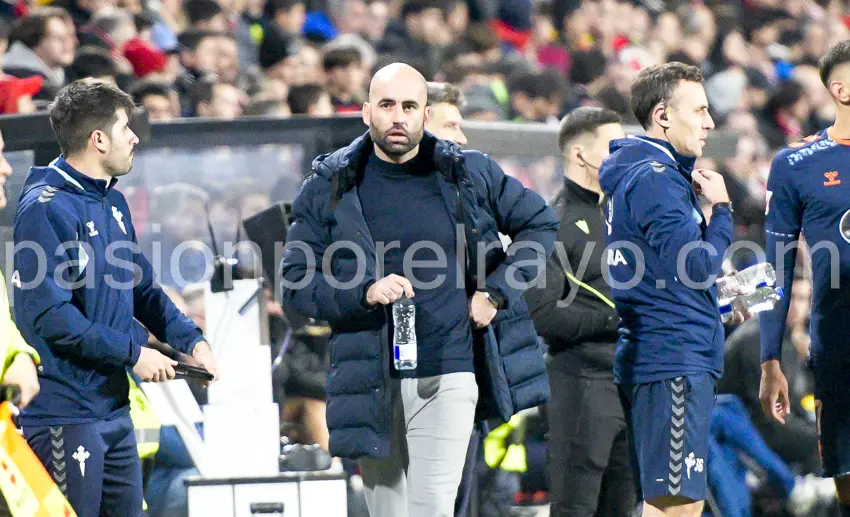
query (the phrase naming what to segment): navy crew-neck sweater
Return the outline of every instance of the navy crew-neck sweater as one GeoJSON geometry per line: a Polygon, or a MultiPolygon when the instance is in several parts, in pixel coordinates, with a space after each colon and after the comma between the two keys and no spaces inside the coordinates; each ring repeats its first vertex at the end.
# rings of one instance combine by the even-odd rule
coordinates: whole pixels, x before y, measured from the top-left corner
{"type": "MultiPolygon", "coordinates": [[[[417,248],[411,255],[413,261],[439,261],[446,267],[413,267],[409,278],[416,294],[413,299],[416,310],[417,369],[399,372],[391,366],[393,377],[426,377],[459,372],[474,372],[471,329],[467,296],[464,287],[458,287],[457,251],[454,218],[442,194],[439,181],[439,174],[427,160],[417,157],[403,164],[395,164],[383,161],[373,153],[368,162],[362,182],[359,187],[359,195],[368,227],[378,249],[388,248],[384,255],[384,269],[382,277],[391,274],[405,276],[403,265],[404,256],[415,243],[431,241],[444,251],[444,257],[440,257],[430,246],[417,248]],[[398,242],[398,246],[390,246],[394,242],[398,242]],[[437,281],[441,274],[445,279],[437,281]]],[[[386,307],[389,323],[389,340],[392,345],[392,305],[386,307]]]]}

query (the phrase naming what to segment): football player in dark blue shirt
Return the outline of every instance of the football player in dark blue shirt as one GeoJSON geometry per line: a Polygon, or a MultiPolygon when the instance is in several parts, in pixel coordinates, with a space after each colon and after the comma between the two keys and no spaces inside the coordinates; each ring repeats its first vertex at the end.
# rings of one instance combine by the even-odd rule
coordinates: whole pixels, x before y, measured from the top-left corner
{"type": "Polygon", "coordinates": [[[819,437],[825,477],[834,477],[843,516],[850,516],[850,391],[850,329],[847,322],[850,315],[850,297],[847,290],[850,280],[850,41],[845,41],[832,48],[821,60],[820,77],[837,104],[837,117],[832,126],[783,149],[774,158],[767,186],[766,255],[777,271],[778,283],[787,291],[784,299],[772,310],[760,315],[762,373],[761,384],[761,402],[766,415],[781,423],[790,410],[787,381],[780,367],[781,344],[785,330],[799,237],[802,232],[810,249],[813,277],[810,360],[814,374],[819,437]]]}

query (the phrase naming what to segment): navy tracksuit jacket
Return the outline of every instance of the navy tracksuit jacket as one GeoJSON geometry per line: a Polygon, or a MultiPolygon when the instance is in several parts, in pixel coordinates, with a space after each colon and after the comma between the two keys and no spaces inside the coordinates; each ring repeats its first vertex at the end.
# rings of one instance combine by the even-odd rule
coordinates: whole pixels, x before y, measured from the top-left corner
{"type": "Polygon", "coordinates": [[[115,181],[94,180],[74,169],[61,156],[49,166],[32,168],[25,183],[15,220],[14,237],[16,243],[13,278],[15,319],[24,339],[41,354],[41,393],[22,414],[21,422],[28,441],[81,517],[104,515],[141,516],[141,473],[129,410],[127,369],[135,364],[147,339],[146,327],[159,339],[188,354],[203,337],[200,329],[178,310],[161,289],[153,283],[153,269],[139,249],[126,199],[114,187],[115,181]]]}

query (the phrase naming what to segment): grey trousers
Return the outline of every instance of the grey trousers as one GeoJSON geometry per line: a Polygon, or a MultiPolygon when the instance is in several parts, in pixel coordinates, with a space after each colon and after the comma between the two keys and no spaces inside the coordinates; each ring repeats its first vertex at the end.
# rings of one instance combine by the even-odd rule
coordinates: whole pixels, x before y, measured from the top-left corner
{"type": "Polygon", "coordinates": [[[473,373],[454,373],[446,375],[416,379],[394,379],[391,383],[393,400],[390,456],[381,459],[361,458],[360,463],[365,495],[371,517],[453,517],[455,501],[473,425],[473,420],[479,392],[473,373]]]}

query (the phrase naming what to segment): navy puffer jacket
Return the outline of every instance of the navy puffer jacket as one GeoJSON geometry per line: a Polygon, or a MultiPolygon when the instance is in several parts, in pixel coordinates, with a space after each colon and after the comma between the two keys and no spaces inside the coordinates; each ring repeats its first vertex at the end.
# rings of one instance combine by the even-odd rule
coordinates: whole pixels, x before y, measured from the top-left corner
{"type": "MultiPolygon", "coordinates": [[[[287,249],[282,257],[282,300],[285,310],[298,312],[328,322],[331,328],[327,415],[331,455],[351,458],[388,456],[390,447],[391,393],[388,388],[390,376],[390,350],[385,310],[369,309],[365,304],[365,290],[376,277],[376,248],[364,218],[357,188],[374,145],[367,132],[345,148],[314,160],[312,176],[306,181],[294,201],[287,249]],[[322,266],[326,252],[333,255],[322,266]]],[[[497,417],[505,421],[520,410],[538,405],[548,400],[549,389],[541,347],[522,295],[524,290],[519,283],[534,284],[554,246],[558,225],[557,217],[538,194],[524,188],[518,181],[505,175],[494,161],[480,152],[462,151],[453,143],[439,140],[426,132],[419,151],[433,157],[434,170],[440,170],[440,184],[449,212],[456,215],[460,196],[465,233],[468,263],[466,278],[468,292],[474,292],[476,284],[497,290],[505,296],[506,304],[487,328],[473,330],[476,376],[480,392],[476,418],[481,419],[497,417]],[[535,243],[504,252],[498,233],[510,236],[515,243],[535,243]],[[482,251],[486,279],[477,278],[474,270],[482,251]]]]}

